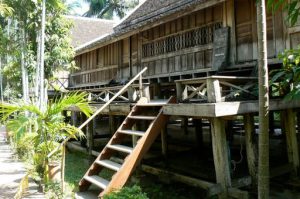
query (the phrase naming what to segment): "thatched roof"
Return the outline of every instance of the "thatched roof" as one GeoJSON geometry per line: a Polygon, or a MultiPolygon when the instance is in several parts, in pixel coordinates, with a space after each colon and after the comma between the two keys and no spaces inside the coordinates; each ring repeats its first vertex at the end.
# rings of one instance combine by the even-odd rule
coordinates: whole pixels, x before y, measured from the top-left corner
{"type": "Polygon", "coordinates": [[[67,19],[69,19],[73,22],[74,26],[72,27],[71,32],[72,46],[75,48],[79,47],[100,37],[106,35],[113,33],[113,27],[116,23],[115,21],[102,19],[91,18],[83,17],[71,16],[67,16],[67,19]]]}
{"type": "Polygon", "coordinates": [[[101,37],[76,49],[76,54],[81,54],[85,52],[98,46],[106,44],[109,42],[113,42],[119,39],[126,35],[127,36],[134,33],[135,30],[140,30],[144,27],[161,19],[176,13],[185,11],[188,12],[193,9],[197,6],[208,2],[212,2],[216,3],[225,1],[223,0],[213,0],[215,1],[209,0],[146,0],[135,8],[132,13],[128,14],[120,23],[113,28],[114,32],[109,35],[101,37]]]}

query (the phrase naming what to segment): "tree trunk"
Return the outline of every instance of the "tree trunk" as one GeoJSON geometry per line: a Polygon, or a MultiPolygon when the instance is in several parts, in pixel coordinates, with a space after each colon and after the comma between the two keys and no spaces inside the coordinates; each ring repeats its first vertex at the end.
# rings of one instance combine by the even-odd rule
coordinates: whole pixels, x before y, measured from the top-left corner
{"type": "Polygon", "coordinates": [[[44,60],[45,44],[45,18],[46,8],[46,4],[45,0],[43,0],[42,3],[42,12],[41,31],[41,35],[40,52],[41,50],[40,59],[40,106],[41,110],[45,110],[45,109],[47,105],[46,97],[45,84],[44,64],[44,60]]]}
{"type": "Polygon", "coordinates": [[[269,198],[269,132],[269,107],[268,84],[268,77],[267,54],[267,47],[266,24],[266,17],[265,0],[257,0],[257,23],[258,45],[258,54],[259,88],[259,149],[258,172],[258,199],[264,199],[269,198]]]}
{"type": "Polygon", "coordinates": [[[19,27],[22,28],[21,39],[22,44],[21,59],[21,64],[22,80],[23,98],[24,102],[27,103],[29,102],[29,96],[28,79],[28,73],[27,71],[25,58],[26,56],[26,41],[25,28],[25,24],[24,27],[19,27]]]}

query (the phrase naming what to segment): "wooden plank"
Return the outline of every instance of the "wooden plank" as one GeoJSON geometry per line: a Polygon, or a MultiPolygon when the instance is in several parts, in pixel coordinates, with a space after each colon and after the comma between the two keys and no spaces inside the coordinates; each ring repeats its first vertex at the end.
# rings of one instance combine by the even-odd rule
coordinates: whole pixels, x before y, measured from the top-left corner
{"type": "Polygon", "coordinates": [[[221,118],[212,118],[211,121],[212,146],[213,150],[213,155],[215,168],[216,176],[216,182],[220,184],[224,192],[220,194],[219,193],[219,198],[228,198],[228,188],[231,187],[230,165],[228,155],[228,148],[226,139],[225,124],[224,120],[221,118]]]}
{"type": "MultiPolygon", "coordinates": [[[[258,101],[243,101],[241,102],[227,102],[213,103],[191,104],[180,104],[164,105],[163,110],[164,114],[171,115],[183,116],[202,117],[219,117],[236,115],[240,115],[248,113],[258,113],[258,101]]],[[[300,108],[300,100],[285,101],[287,100],[270,100],[270,110],[281,110],[291,108],[300,108]]]]}
{"type": "Polygon", "coordinates": [[[228,189],[229,195],[230,197],[238,199],[249,199],[249,193],[247,191],[243,191],[236,188],[230,188],[228,189]]]}
{"type": "Polygon", "coordinates": [[[252,181],[251,176],[246,176],[241,178],[235,179],[233,179],[232,182],[232,187],[235,188],[239,188],[246,187],[252,184],[252,181]]]}
{"type": "Polygon", "coordinates": [[[257,185],[257,151],[258,153],[256,145],[257,146],[254,140],[255,131],[254,120],[254,116],[251,114],[246,114],[245,116],[244,114],[245,136],[246,149],[247,157],[247,161],[249,173],[251,176],[252,180],[253,184],[252,182],[253,187],[256,187],[257,185]]]}
{"type": "Polygon", "coordinates": [[[164,176],[168,178],[170,180],[178,181],[194,187],[200,188],[206,190],[207,194],[208,197],[221,193],[222,189],[220,185],[218,184],[213,183],[198,179],[186,176],[176,173],[164,170],[157,168],[152,167],[147,165],[142,165],[142,170],[148,173],[159,176],[164,176]]]}

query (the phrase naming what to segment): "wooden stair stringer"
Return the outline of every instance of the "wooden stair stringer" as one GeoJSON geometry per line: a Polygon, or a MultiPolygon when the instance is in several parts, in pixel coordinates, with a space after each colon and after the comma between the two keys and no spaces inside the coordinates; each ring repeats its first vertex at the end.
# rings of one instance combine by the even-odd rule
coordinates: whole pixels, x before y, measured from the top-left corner
{"type": "Polygon", "coordinates": [[[152,144],[160,133],[160,129],[164,128],[164,126],[168,120],[169,116],[163,115],[161,111],[156,119],[149,127],[149,129],[141,139],[139,140],[132,153],[131,153],[123,164],[121,168],[113,177],[108,186],[100,195],[101,197],[106,194],[111,192],[111,191],[119,189],[123,187],[123,186],[127,181],[133,171],[147,151],[148,151],[152,144]]]}
{"type": "MultiPolygon", "coordinates": [[[[112,155],[113,152],[109,149],[108,148],[107,146],[113,144],[117,144],[122,137],[125,137],[125,135],[119,134],[117,139],[116,137],[116,133],[124,128],[124,126],[130,126],[134,124],[135,123],[131,120],[127,120],[127,117],[122,123],[106,145],[94,161],[94,162],[89,168],[85,174],[84,176],[89,176],[100,173],[101,171],[104,167],[95,163],[100,160],[109,159],[112,155]]],[[[88,181],[83,178],[83,179],[80,180],[79,185],[79,189],[82,193],[82,191],[86,191],[88,188],[92,183],[88,181]]],[[[139,103],[137,103],[132,109],[128,116],[132,115],[136,110],[136,107],[139,103]]]]}

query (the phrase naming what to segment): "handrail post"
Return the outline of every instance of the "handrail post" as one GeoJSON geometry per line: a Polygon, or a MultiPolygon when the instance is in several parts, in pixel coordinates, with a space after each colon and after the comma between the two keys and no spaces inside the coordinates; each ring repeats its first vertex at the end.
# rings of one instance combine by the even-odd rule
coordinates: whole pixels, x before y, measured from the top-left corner
{"type": "Polygon", "coordinates": [[[139,77],[139,90],[140,98],[144,97],[143,96],[143,86],[142,77],[142,73],[139,77]]]}

